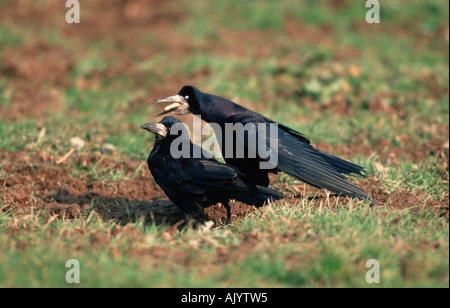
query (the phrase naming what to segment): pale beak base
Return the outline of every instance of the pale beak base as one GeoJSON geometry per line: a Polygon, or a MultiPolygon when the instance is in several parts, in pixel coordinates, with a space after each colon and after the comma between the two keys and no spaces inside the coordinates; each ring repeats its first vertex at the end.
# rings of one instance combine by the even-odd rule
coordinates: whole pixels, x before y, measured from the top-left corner
{"type": "Polygon", "coordinates": [[[161,116],[172,112],[178,115],[185,115],[189,112],[188,107],[189,109],[189,105],[183,97],[179,95],[175,95],[169,97],[163,98],[153,102],[153,104],[166,103],[171,103],[171,104],[165,107],[163,111],[156,115],[157,116],[161,116]]]}
{"type": "Polygon", "coordinates": [[[166,137],[168,131],[165,125],[158,123],[147,123],[140,126],[143,129],[153,133],[157,135],[162,137],[166,137]]]}

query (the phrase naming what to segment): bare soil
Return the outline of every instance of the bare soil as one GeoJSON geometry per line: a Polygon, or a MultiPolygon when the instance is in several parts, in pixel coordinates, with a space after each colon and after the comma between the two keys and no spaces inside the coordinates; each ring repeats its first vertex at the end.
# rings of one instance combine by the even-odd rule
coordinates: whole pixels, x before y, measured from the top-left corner
{"type": "MultiPolygon", "coordinates": [[[[70,170],[51,161],[44,162],[41,156],[37,153],[31,156],[25,154],[24,150],[16,152],[0,152],[2,172],[8,175],[0,177],[0,202],[3,210],[11,209],[15,211],[27,212],[32,211],[43,211],[49,219],[53,216],[57,218],[71,219],[96,211],[104,220],[114,220],[121,224],[126,224],[137,219],[143,219],[147,222],[174,224],[180,222],[183,218],[181,211],[170,202],[151,177],[150,173],[147,168],[140,168],[139,174],[133,179],[118,181],[93,180],[88,176],[79,178],[70,174],[70,170]]],[[[400,190],[390,194],[382,188],[378,180],[374,177],[358,180],[358,185],[365,191],[376,199],[381,206],[385,204],[394,209],[403,209],[423,205],[431,207],[440,215],[448,217],[448,200],[430,200],[422,190],[416,193],[400,190]]],[[[97,162],[101,159],[103,165],[113,168],[123,167],[126,173],[125,178],[131,177],[142,162],[132,160],[122,163],[103,157],[83,154],[70,159],[80,164],[97,162]]],[[[292,205],[299,204],[303,198],[314,198],[319,202],[327,198],[325,192],[309,187],[301,193],[285,195],[292,205]]],[[[210,219],[216,222],[220,221],[226,217],[226,209],[219,204],[205,209],[205,215],[199,214],[196,218],[201,220],[210,219]]],[[[242,217],[256,210],[254,207],[238,202],[232,202],[232,218],[242,217]]],[[[340,203],[344,207],[349,200],[341,197],[340,203]]],[[[331,196],[329,202],[334,205],[337,197],[331,196]]]]}

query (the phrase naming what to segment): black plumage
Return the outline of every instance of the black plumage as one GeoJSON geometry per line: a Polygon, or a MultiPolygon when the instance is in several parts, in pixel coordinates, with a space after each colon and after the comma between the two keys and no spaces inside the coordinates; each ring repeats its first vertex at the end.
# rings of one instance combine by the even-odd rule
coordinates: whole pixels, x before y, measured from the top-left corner
{"type": "Polygon", "coordinates": [[[278,200],[283,198],[281,194],[270,188],[256,185],[246,179],[236,167],[219,162],[212,158],[206,158],[199,147],[191,143],[188,132],[180,121],[170,116],[164,118],[157,124],[148,123],[140,127],[156,134],[154,147],[147,160],[149,168],[156,182],[164,191],[170,200],[184,212],[187,220],[191,218],[192,214],[203,208],[219,203],[225,206],[227,210],[227,218],[230,222],[231,216],[229,200],[235,200],[259,207],[264,205],[269,200],[278,200]],[[171,145],[178,138],[187,138],[186,143],[188,147],[188,157],[175,158],[171,145]],[[200,158],[193,158],[195,150],[202,154],[200,158]]]}
{"type": "MultiPolygon", "coordinates": [[[[255,159],[247,155],[242,158],[235,156],[229,157],[225,156],[227,143],[222,142],[221,150],[226,162],[238,168],[245,176],[256,184],[268,187],[269,181],[268,174],[282,171],[302,181],[315,187],[328,190],[339,195],[356,198],[374,203],[373,199],[356,186],[349,182],[346,175],[358,174],[363,176],[364,168],[355,164],[318,150],[314,148],[303,134],[224,98],[210,94],[204,93],[192,86],[184,86],[177,95],[158,100],[154,103],[172,102],[160,115],[174,112],[179,115],[191,113],[198,115],[206,122],[219,124],[221,130],[215,133],[225,141],[226,127],[227,123],[235,124],[239,123],[245,125],[252,122],[256,128],[259,123],[268,127],[272,124],[278,126],[277,134],[278,142],[278,163],[270,169],[260,169],[260,162],[266,160],[257,155],[255,159]]],[[[250,153],[253,147],[248,144],[248,137],[242,140],[234,139],[231,144],[244,143],[245,153],[250,153]]],[[[262,146],[269,147],[271,136],[267,135],[262,146]]],[[[257,128],[254,132],[257,140],[261,130],[257,128]]]]}

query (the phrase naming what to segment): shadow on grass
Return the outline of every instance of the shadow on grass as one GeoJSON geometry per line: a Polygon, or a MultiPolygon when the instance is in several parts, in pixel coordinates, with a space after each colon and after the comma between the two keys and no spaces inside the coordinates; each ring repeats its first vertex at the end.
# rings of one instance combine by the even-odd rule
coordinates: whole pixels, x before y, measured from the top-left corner
{"type": "Polygon", "coordinates": [[[121,225],[125,225],[129,223],[142,220],[146,223],[154,223],[157,225],[165,224],[173,225],[178,223],[184,218],[183,214],[171,201],[164,197],[153,198],[151,201],[143,200],[134,200],[124,197],[109,197],[101,195],[97,193],[72,194],[67,190],[60,187],[55,193],[41,198],[48,203],[49,214],[53,216],[62,217],[66,219],[73,219],[82,215],[95,211],[103,220],[108,221],[112,220],[121,225]]]}

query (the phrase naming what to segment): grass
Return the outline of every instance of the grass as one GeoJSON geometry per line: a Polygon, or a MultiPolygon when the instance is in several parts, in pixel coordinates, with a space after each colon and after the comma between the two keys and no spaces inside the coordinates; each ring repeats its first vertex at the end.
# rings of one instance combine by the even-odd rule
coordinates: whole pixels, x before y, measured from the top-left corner
{"type": "MultiPolygon", "coordinates": [[[[442,208],[448,208],[448,156],[443,157],[429,144],[448,142],[449,110],[448,4],[435,0],[381,2],[381,25],[368,25],[364,21],[366,9],[360,1],[349,1],[340,6],[331,1],[260,1],[257,5],[240,1],[182,1],[156,6],[148,13],[143,6],[130,22],[123,7],[114,2],[100,13],[96,4],[82,4],[82,24],[68,26],[50,3],[48,17],[41,19],[44,8],[36,8],[34,14],[19,13],[20,23],[14,21],[16,8],[11,1],[0,1],[0,64],[0,104],[0,158],[12,154],[16,159],[0,162],[0,287],[449,287],[449,227],[442,208]],[[399,203],[394,206],[387,201],[372,207],[360,201],[328,198],[284,200],[247,215],[233,218],[232,226],[210,225],[180,232],[173,226],[148,222],[139,217],[126,225],[103,219],[96,210],[98,200],[76,218],[51,216],[47,210],[33,206],[40,197],[34,192],[21,201],[9,198],[28,185],[47,187],[43,178],[38,184],[24,182],[8,187],[3,180],[34,166],[9,166],[36,160],[45,168],[66,169],[69,176],[86,183],[119,183],[138,180],[154,138],[138,128],[140,124],[154,120],[157,109],[150,102],[175,93],[188,82],[205,91],[226,97],[304,133],[315,143],[323,142],[346,154],[346,158],[366,167],[369,178],[381,192],[420,197],[420,201],[412,206],[399,203]],[[54,93],[57,108],[46,107],[38,113],[19,94],[23,92],[34,97],[47,93],[54,93]],[[68,285],[65,280],[67,259],[78,259],[81,267],[80,285],[68,285]],[[370,258],[380,261],[381,284],[366,284],[366,263],[370,258]],[[60,75],[51,75],[64,61],[58,58],[46,62],[47,50],[66,50],[70,66],[60,75]],[[79,137],[85,141],[85,148],[76,151],[63,165],[55,162],[71,150],[71,137],[79,137]],[[374,148],[369,156],[342,151],[355,146],[374,148]],[[407,151],[426,151],[424,160],[416,161],[401,153],[407,151]],[[389,165],[380,158],[392,152],[401,155],[389,165]],[[84,156],[97,158],[85,166],[79,161],[84,156]],[[34,70],[45,80],[38,80],[27,75],[34,70]],[[141,166],[130,172],[126,161],[141,166]],[[105,151],[105,145],[112,145],[114,150],[105,151]]],[[[282,175],[273,185],[287,194],[303,193],[304,185],[282,175]]],[[[45,105],[45,101],[37,99],[33,103],[45,105]]]]}
{"type": "Polygon", "coordinates": [[[80,275],[83,287],[128,286],[223,287],[227,286],[312,287],[371,287],[365,281],[365,261],[376,258],[381,264],[382,287],[394,287],[400,285],[407,287],[442,287],[446,285],[445,277],[448,270],[442,260],[448,259],[448,224],[427,209],[399,211],[394,216],[391,210],[386,208],[373,209],[365,205],[353,203],[347,208],[325,203],[317,208],[305,201],[297,205],[284,203],[271,206],[237,221],[230,227],[213,230],[187,230],[181,233],[171,233],[170,229],[139,223],[118,229],[114,223],[101,221],[95,212],[69,222],[56,220],[49,223],[38,214],[22,216],[5,212],[2,216],[2,234],[18,234],[15,238],[2,237],[1,243],[4,248],[0,254],[4,266],[0,268],[0,278],[4,282],[3,286],[30,286],[61,287],[68,286],[65,281],[65,262],[70,257],[78,260],[82,268],[80,275]],[[228,259],[216,258],[225,253],[228,259]],[[184,269],[177,266],[180,262],[185,264],[184,269]],[[417,233],[417,225],[421,225],[421,232],[417,233]],[[33,255],[31,260],[23,255],[33,255]],[[416,250],[425,249],[419,255],[416,250]]]}

